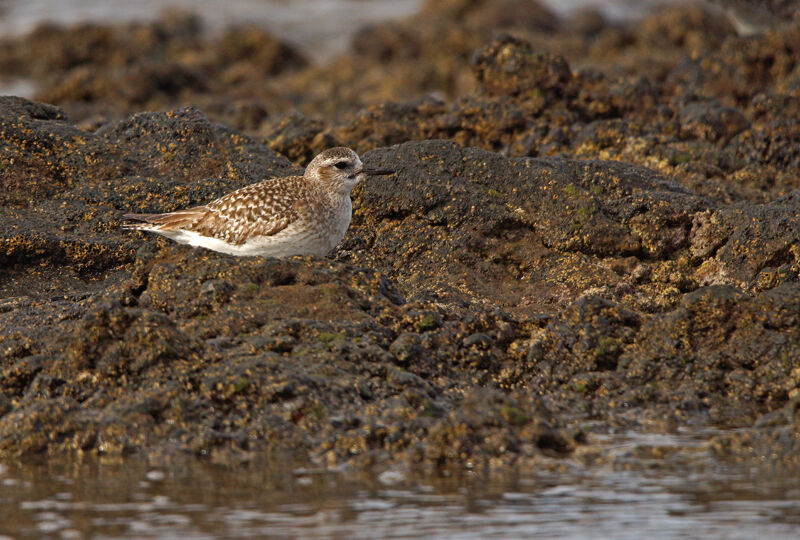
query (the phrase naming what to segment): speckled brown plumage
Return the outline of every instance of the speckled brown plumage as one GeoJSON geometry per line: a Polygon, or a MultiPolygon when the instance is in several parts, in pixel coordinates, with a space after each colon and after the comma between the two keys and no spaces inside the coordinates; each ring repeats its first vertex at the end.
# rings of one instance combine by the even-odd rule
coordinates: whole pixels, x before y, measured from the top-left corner
{"type": "Polygon", "coordinates": [[[304,175],[271,179],[239,189],[205,205],[163,214],[126,214],[122,218],[140,222],[124,224],[124,228],[153,232],[166,236],[180,242],[237,255],[261,255],[284,256],[295,254],[324,254],[340,241],[349,225],[351,214],[350,190],[367,174],[391,174],[389,170],[364,168],[356,153],[346,148],[334,148],[321,153],[309,164],[304,175]]]}
{"type": "MultiPolygon", "coordinates": [[[[230,193],[206,205],[163,214],[126,214],[124,218],[141,220],[164,231],[178,229],[195,232],[201,235],[216,238],[237,245],[241,245],[253,236],[271,236],[283,230],[291,223],[299,219],[301,213],[307,210],[307,201],[313,190],[301,176],[272,179],[245,187],[230,193]]],[[[148,229],[148,227],[140,225],[127,225],[128,228],[148,229]]]]}

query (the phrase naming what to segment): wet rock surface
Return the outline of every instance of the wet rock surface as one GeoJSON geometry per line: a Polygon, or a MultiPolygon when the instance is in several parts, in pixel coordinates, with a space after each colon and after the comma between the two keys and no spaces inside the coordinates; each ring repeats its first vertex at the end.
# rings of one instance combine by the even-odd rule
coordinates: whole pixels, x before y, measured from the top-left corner
{"type": "Polygon", "coordinates": [[[44,454],[143,455],[155,460],[190,454],[226,463],[286,450],[326,465],[382,466],[401,463],[437,467],[550,463],[591,454],[592,435],[620,430],[668,431],[681,427],[737,429],[715,435],[708,447],[718,459],[795,467],[800,359],[800,149],[798,75],[798,26],[740,39],[726,22],[697,6],[674,7],[630,27],[611,25],[588,11],[565,23],[533,3],[518,17],[505,16],[518,2],[431,2],[412,20],[362,30],[348,55],[318,67],[261,30],[247,28],[208,38],[194,17],[174,14],[155,22],[116,27],[46,28],[0,44],[0,65],[40,82],[39,102],[0,97],[0,455],[6,459],[44,454]],[[204,202],[265,177],[294,174],[317,152],[334,144],[354,147],[368,164],[397,170],[355,188],[353,222],[343,243],[327,258],[235,258],[119,229],[122,213],[171,210],[204,202]]]}

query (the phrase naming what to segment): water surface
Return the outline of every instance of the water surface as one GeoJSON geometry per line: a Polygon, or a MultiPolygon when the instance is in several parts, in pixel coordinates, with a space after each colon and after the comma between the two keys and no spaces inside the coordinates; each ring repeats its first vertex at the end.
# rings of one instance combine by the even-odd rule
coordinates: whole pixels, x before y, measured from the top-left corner
{"type": "Polygon", "coordinates": [[[391,471],[374,474],[250,463],[239,466],[217,466],[196,459],[169,467],[153,467],[134,459],[105,465],[95,460],[5,467],[0,475],[0,533],[15,538],[48,536],[58,538],[388,538],[651,538],[797,538],[800,534],[800,481],[790,475],[769,474],[714,464],[706,455],[704,435],[628,435],[602,440],[613,465],[586,467],[573,460],[557,460],[551,470],[532,473],[474,471],[447,476],[391,471]],[[678,449],[682,460],[690,458],[686,467],[668,467],[668,460],[643,461],[640,457],[655,448],[668,455],[678,449]]]}

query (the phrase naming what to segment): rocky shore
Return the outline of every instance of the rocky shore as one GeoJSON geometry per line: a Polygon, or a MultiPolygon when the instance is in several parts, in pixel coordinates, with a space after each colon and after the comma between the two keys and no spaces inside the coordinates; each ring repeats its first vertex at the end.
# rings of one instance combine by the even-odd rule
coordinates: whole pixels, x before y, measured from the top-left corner
{"type": "Polygon", "coordinates": [[[800,424],[800,26],[792,24],[742,39],[726,21],[702,6],[674,6],[630,25],[615,25],[586,10],[564,21],[531,2],[431,1],[411,20],[363,29],[348,54],[324,65],[312,65],[297,51],[257,28],[235,29],[211,38],[192,15],[171,14],[154,23],[43,29],[0,43],[0,66],[8,73],[31,78],[39,87],[35,100],[0,97],[0,458],[7,460],[42,455],[139,455],[155,461],[196,454],[224,464],[287,451],[325,466],[558,466],[563,459],[593,461],[599,453],[595,435],[631,430],[666,434],[685,429],[714,430],[705,443],[715,459],[756,466],[797,467],[800,424]],[[397,175],[372,179],[354,190],[354,221],[343,243],[328,258],[235,258],[119,229],[123,212],[166,211],[201,203],[263,178],[296,173],[318,150],[349,145],[370,165],[392,167],[397,175]]]}

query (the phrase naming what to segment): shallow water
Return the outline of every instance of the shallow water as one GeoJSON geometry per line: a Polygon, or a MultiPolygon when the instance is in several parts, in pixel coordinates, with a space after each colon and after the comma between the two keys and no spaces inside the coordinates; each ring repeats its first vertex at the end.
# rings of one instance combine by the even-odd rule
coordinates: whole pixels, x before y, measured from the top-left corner
{"type": "Polygon", "coordinates": [[[518,476],[510,472],[503,477],[475,471],[456,477],[407,475],[395,470],[373,475],[285,467],[278,471],[259,463],[227,468],[190,460],[172,468],[154,468],[133,459],[117,465],[96,462],[10,466],[0,473],[0,533],[10,537],[105,538],[384,538],[669,538],[797,538],[800,533],[800,482],[797,478],[765,475],[712,464],[705,456],[704,437],[629,434],[604,441],[615,466],[588,468],[566,459],[559,462],[561,470],[518,476]],[[693,453],[691,466],[665,469],[630,457],[650,448],[683,449],[683,457],[693,453]]]}

